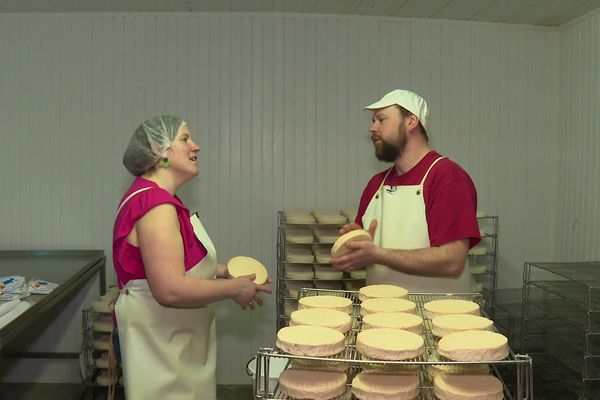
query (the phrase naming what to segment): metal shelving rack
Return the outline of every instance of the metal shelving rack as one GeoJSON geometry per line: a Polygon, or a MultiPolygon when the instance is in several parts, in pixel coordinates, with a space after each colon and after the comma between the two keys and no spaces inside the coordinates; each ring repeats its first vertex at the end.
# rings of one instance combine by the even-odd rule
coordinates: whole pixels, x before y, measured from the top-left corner
{"type": "Polygon", "coordinates": [[[475,282],[480,285],[481,289],[476,291],[483,295],[483,306],[487,314],[493,319],[495,318],[497,275],[498,235],[498,216],[482,216],[477,218],[480,229],[483,233],[481,242],[474,248],[469,251],[469,264],[475,282]]]}
{"type": "MultiPolygon", "coordinates": [[[[348,363],[348,383],[361,370],[364,364],[420,366],[419,375],[421,386],[421,391],[418,399],[434,399],[433,385],[425,370],[428,365],[453,364],[488,364],[493,375],[499,378],[503,385],[504,391],[504,398],[508,400],[526,400],[533,399],[532,367],[531,356],[516,354],[510,349],[508,359],[497,361],[469,362],[444,361],[437,353],[437,342],[431,332],[430,320],[424,319],[424,333],[425,351],[424,355],[416,359],[403,361],[381,361],[364,359],[355,349],[356,336],[361,329],[360,304],[358,300],[358,291],[337,291],[313,289],[302,289],[298,297],[321,294],[334,295],[350,298],[354,301],[354,310],[353,315],[356,321],[351,331],[347,334],[345,351],[335,356],[329,357],[308,357],[289,355],[275,348],[261,348],[257,353],[255,380],[255,398],[260,400],[285,399],[285,395],[279,391],[278,384],[270,382],[270,368],[271,362],[274,358],[287,359],[289,364],[293,359],[348,363]]],[[[452,298],[477,301],[481,306],[482,302],[481,294],[455,294],[422,293],[409,295],[409,299],[417,303],[417,310],[419,315],[423,316],[422,307],[427,301],[452,298]]],[[[339,400],[351,398],[344,394],[339,400]]]]}
{"type": "MultiPolygon", "coordinates": [[[[339,228],[344,224],[323,224],[319,223],[305,224],[291,224],[286,222],[284,213],[279,210],[278,215],[277,242],[277,277],[276,300],[277,329],[286,326],[290,316],[286,314],[286,303],[294,303],[297,307],[297,298],[288,295],[287,286],[287,282],[299,281],[300,282],[309,281],[313,283],[320,282],[350,282],[364,286],[365,279],[359,279],[353,278],[347,273],[344,274],[342,279],[316,279],[314,276],[310,279],[293,279],[287,278],[286,267],[289,264],[299,264],[286,261],[286,249],[289,245],[310,247],[313,246],[332,247],[332,243],[321,243],[317,241],[314,232],[314,228],[339,228]],[[309,228],[313,233],[315,240],[311,243],[289,243],[286,239],[286,227],[294,227],[309,228]]],[[[327,263],[320,263],[315,260],[310,263],[300,263],[303,264],[312,264],[313,271],[315,266],[324,265],[332,265],[327,263]]]]}
{"type": "Polygon", "coordinates": [[[563,388],[570,388],[571,398],[563,393],[560,398],[589,399],[600,398],[600,262],[554,263],[530,263],[525,263],[523,279],[522,348],[540,347],[543,357],[553,358],[555,366],[560,364],[564,377],[569,372],[576,379],[561,379],[563,388]]]}

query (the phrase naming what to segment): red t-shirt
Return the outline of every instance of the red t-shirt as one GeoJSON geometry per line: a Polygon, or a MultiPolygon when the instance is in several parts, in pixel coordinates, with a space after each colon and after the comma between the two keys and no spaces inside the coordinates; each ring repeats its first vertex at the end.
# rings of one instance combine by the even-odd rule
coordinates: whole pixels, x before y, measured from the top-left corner
{"type": "MultiPolygon", "coordinates": [[[[423,190],[430,245],[437,246],[457,240],[470,239],[470,249],[481,241],[476,215],[477,207],[477,195],[475,187],[469,175],[456,163],[444,157],[433,166],[425,182],[423,190]]],[[[385,181],[385,185],[396,186],[419,185],[429,167],[441,155],[434,151],[429,151],[412,169],[398,176],[394,168],[385,181]]],[[[355,222],[362,227],[362,218],[369,203],[379,188],[388,169],[373,176],[367,185],[361,197],[357,216],[355,222]]]]}
{"type": "Polygon", "coordinates": [[[130,280],[141,279],[146,279],[146,273],[141,255],[140,249],[127,241],[127,237],[133,228],[134,224],[150,210],[158,205],[167,203],[175,206],[178,218],[184,249],[184,263],[186,271],[198,264],[207,254],[206,249],[196,237],[191,223],[189,210],[183,204],[180,199],[161,188],[154,182],[138,177],[132,184],[123,197],[119,204],[132,193],[144,187],[152,187],[152,189],[146,190],[135,195],[125,204],[115,220],[113,235],[113,264],[118,278],[119,286],[124,285],[130,280]]]}

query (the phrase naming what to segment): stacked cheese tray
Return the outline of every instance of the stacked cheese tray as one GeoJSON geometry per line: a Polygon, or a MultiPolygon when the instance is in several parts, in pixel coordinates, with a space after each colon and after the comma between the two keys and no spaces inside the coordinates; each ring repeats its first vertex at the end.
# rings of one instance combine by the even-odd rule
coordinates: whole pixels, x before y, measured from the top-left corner
{"type": "Polygon", "coordinates": [[[359,270],[347,273],[331,267],[331,250],[334,243],[339,237],[339,228],[355,218],[356,210],[352,209],[330,210],[300,210],[290,209],[278,212],[277,275],[277,306],[278,328],[285,326],[288,322],[291,312],[297,308],[298,292],[301,288],[313,288],[331,290],[357,290],[365,284],[366,270],[359,270]]]}
{"type": "Polygon", "coordinates": [[[255,399],[371,400],[452,399],[486,400],[507,399],[532,399],[532,364],[530,356],[514,354],[508,346],[506,338],[495,331],[492,321],[481,315],[480,305],[482,301],[480,294],[409,293],[400,287],[388,285],[365,286],[359,291],[304,289],[299,290],[299,310],[292,313],[289,326],[279,329],[275,348],[262,348],[257,352],[255,382],[255,399]],[[273,381],[272,365],[282,365],[281,359],[286,360],[286,367],[277,381],[273,381]]]}

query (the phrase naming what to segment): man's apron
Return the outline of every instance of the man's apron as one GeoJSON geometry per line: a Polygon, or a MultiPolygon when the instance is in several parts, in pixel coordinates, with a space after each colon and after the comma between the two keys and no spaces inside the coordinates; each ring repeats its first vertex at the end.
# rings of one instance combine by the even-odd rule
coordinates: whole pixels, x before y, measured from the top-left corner
{"type": "MultiPolygon", "coordinates": [[[[382,183],[370,202],[362,218],[363,227],[368,228],[372,220],[376,219],[378,223],[374,238],[374,243],[384,248],[406,250],[428,248],[430,245],[423,192],[424,184],[430,171],[436,163],[445,157],[439,157],[430,166],[419,185],[401,186],[388,186],[383,184],[394,167],[388,171],[382,183]]],[[[458,278],[449,278],[427,277],[407,274],[379,264],[375,264],[367,267],[367,284],[394,284],[399,285],[413,292],[428,293],[468,293],[473,291],[471,274],[467,265],[458,278]]]]}
{"type": "MultiPolygon", "coordinates": [[[[115,306],[121,348],[125,393],[128,400],[168,399],[187,400],[216,400],[216,327],[213,311],[210,306],[195,308],[175,308],[162,306],[155,300],[145,279],[131,280],[124,286],[115,306]]],[[[191,219],[196,236],[208,252],[203,260],[184,274],[203,279],[212,279],[216,278],[217,262],[215,247],[195,213],[191,219]]]]}

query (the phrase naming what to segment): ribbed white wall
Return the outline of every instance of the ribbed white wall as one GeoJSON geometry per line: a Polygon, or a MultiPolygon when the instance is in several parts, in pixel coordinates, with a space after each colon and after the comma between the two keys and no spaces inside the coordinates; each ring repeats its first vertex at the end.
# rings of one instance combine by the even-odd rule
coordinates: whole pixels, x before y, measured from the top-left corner
{"type": "Polygon", "coordinates": [[[561,158],[559,215],[558,260],[572,261],[600,260],[600,208],[597,201],[600,196],[600,162],[600,14],[595,12],[561,29],[561,82],[559,115],[560,121],[560,152],[561,158]]]}
{"type": "MultiPolygon", "coordinates": [[[[46,248],[61,249],[103,248],[110,256],[112,224],[116,202],[131,180],[119,161],[132,130],[144,119],[160,112],[184,115],[203,149],[199,159],[202,175],[181,192],[190,209],[198,209],[223,261],[234,255],[251,255],[266,262],[275,276],[276,211],[285,207],[324,208],[356,206],[363,186],[371,175],[385,166],[375,161],[367,132],[369,117],[360,109],[392,88],[410,88],[428,99],[432,113],[431,140],[433,147],[465,166],[478,186],[480,209],[500,216],[500,285],[520,287],[523,260],[553,258],[557,210],[558,144],[559,36],[555,30],[506,25],[333,16],[202,14],[129,14],[56,14],[0,15],[0,134],[4,151],[0,161],[0,222],[0,247],[14,249],[46,248]]],[[[274,302],[271,296],[261,312],[243,312],[228,301],[218,306],[220,345],[218,378],[221,383],[246,382],[243,363],[260,347],[274,344],[274,302]]]]}

